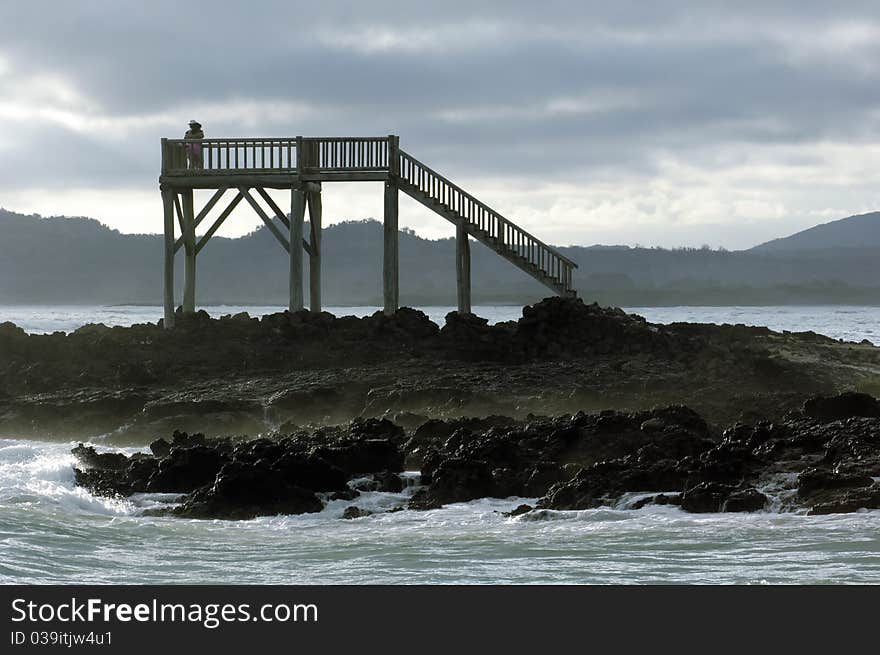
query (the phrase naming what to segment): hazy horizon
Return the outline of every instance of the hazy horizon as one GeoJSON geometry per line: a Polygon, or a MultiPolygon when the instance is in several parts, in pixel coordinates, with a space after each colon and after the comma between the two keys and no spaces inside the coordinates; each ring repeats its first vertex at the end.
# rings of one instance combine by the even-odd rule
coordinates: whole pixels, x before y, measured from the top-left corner
{"type": "MultiPolygon", "coordinates": [[[[157,233],[162,227],[158,186],[160,137],[180,138],[190,117],[202,121],[207,137],[400,134],[402,147],[548,243],[745,248],[839,218],[873,211],[880,203],[880,6],[858,1],[842,7],[819,2],[741,3],[734,8],[713,3],[548,3],[500,2],[400,6],[389,3],[188,3],[184,16],[176,2],[53,3],[39,0],[0,6],[0,205],[25,214],[90,216],[124,233],[157,233]],[[260,39],[240,38],[242,25],[260,25],[260,39]]],[[[378,183],[325,185],[325,222],[382,215],[382,193],[378,183]]],[[[400,224],[429,239],[452,235],[453,227],[408,198],[401,199],[400,224]]],[[[235,237],[251,231],[260,221],[249,209],[239,208],[219,233],[235,237]]],[[[282,208],[290,203],[284,192],[274,194],[282,208]]]]}
{"type": "MultiPolygon", "coordinates": [[[[810,228],[835,222],[844,218],[853,218],[849,216],[830,218],[826,221],[807,226],[797,232],[777,235],[760,242],[746,245],[740,248],[729,248],[721,244],[704,243],[697,245],[686,244],[672,245],[655,245],[643,243],[591,243],[549,244],[555,246],[588,248],[599,247],[613,248],[618,247],[673,250],[684,249],[704,249],[738,251],[744,251],[771,241],[788,237],[810,228]]],[[[37,212],[25,212],[0,205],[0,210],[25,216],[36,216],[42,219],[83,219],[94,220],[104,226],[124,234],[133,236],[142,235],[161,235],[162,231],[158,229],[146,231],[126,231],[92,216],[62,214],[44,215],[37,212]]],[[[378,223],[382,222],[381,215],[362,217],[324,217],[324,226],[330,226],[348,222],[374,221],[378,223]]],[[[262,222],[257,222],[239,233],[225,233],[221,230],[215,237],[236,239],[252,235],[266,228],[262,222]]],[[[421,229],[401,226],[401,228],[410,232],[423,239],[434,241],[453,238],[455,234],[425,234],[421,229]]],[[[202,235],[204,227],[197,232],[202,235]]]]}

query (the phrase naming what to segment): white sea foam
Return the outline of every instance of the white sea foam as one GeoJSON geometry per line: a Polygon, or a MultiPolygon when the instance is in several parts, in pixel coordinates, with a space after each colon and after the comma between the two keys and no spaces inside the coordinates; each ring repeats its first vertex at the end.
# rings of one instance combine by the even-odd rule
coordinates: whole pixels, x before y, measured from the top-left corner
{"type": "Polygon", "coordinates": [[[65,444],[0,440],[0,498],[9,503],[26,503],[58,509],[63,512],[83,512],[113,515],[131,514],[134,508],[130,502],[105,498],[96,497],[74,483],[74,458],[70,451],[75,443],[65,444]]]}
{"type": "MultiPolygon", "coordinates": [[[[126,501],[100,499],[74,486],[72,445],[22,440],[0,440],[0,583],[99,582],[136,583],[483,583],[587,583],[652,582],[687,583],[876,582],[880,577],[880,511],[815,517],[767,512],[747,514],[689,514],[674,506],[647,506],[638,510],[624,509],[651,492],[628,494],[617,506],[578,511],[537,510],[514,518],[503,514],[523,503],[534,505],[535,498],[482,499],[429,511],[399,510],[417,489],[417,472],[404,475],[410,483],[400,493],[366,492],[351,501],[330,501],[319,514],[262,517],[249,521],[208,521],[145,517],[142,510],[175,500],[174,494],[139,494],[126,501]],[[359,519],[341,520],[344,509],[353,505],[376,513],[359,519]]],[[[780,478],[763,485],[764,493],[783,492],[792,481],[780,478]]]]}

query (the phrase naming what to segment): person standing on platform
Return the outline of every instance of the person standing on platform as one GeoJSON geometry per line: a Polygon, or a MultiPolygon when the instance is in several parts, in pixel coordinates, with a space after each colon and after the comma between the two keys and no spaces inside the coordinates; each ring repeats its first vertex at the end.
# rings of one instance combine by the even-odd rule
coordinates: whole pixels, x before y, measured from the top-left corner
{"type": "Polygon", "coordinates": [[[188,166],[191,169],[202,169],[203,165],[202,145],[200,141],[204,139],[204,133],[202,129],[202,125],[194,120],[189,121],[189,129],[185,134],[184,138],[187,142],[185,147],[187,156],[188,166]]]}

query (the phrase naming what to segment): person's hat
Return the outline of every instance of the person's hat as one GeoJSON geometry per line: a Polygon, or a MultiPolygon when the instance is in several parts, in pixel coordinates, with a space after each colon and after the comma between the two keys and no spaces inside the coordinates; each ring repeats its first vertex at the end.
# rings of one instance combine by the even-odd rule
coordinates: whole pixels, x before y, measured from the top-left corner
{"type": "Polygon", "coordinates": [[[193,126],[193,125],[197,126],[201,126],[201,124],[197,121],[193,119],[189,121],[189,125],[193,126]]]}

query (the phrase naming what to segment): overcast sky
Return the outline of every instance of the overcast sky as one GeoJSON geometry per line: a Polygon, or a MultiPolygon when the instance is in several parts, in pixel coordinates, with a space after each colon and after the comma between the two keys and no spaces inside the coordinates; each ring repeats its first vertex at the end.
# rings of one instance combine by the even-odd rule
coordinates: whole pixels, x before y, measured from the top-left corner
{"type": "MultiPolygon", "coordinates": [[[[880,3],[874,2],[534,2],[274,2],[52,2],[0,0],[0,206],[24,213],[88,215],[124,232],[159,232],[162,224],[158,186],[160,137],[181,138],[190,117],[202,121],[207,136],[400,135],[401,146],[544,240],[560,244],[608,243],[745,247],[833,219],[880,208],[880,3]]],[[[325,222],[381,216],[382,192],[376,184],[324,185],[325,222]]],[[[401,223],[431,238],[452,234],[452,226],[414,202],[401,200],[401,223]]],[[[252,230],[259,220],[243,208],[221,233],[236,235],[252,230]]]]}

